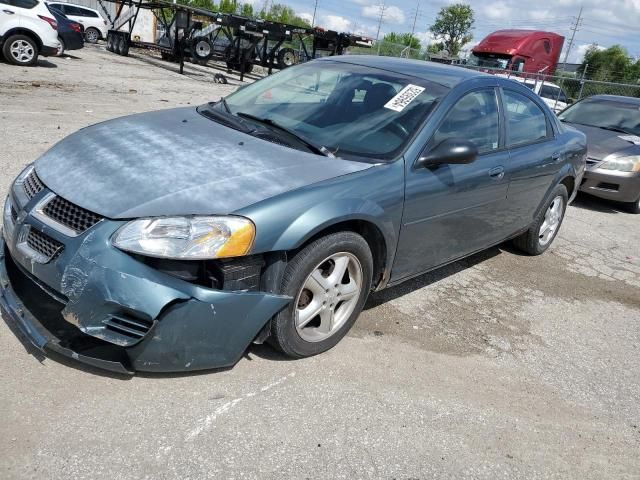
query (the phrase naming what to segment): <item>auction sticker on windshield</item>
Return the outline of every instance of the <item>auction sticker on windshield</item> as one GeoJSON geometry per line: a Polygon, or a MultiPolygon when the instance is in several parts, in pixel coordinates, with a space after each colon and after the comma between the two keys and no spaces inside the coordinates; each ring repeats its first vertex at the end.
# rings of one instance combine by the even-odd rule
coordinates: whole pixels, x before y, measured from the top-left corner
{"type": "Polygon", "coordinates": [[[408,84],[395,96],[387,102],[383,107],[389,109],[399,112],[403,111],[409,104],[425,90],[426,88],[411,84],[408,84]]]}

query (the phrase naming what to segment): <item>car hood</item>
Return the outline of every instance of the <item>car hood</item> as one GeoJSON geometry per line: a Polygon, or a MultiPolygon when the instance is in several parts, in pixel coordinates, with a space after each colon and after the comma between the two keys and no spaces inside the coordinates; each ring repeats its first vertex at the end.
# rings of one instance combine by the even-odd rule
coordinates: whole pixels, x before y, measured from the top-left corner
{"type": "Polygon", "coordinates": [[[640,154],[640,146],[636,145],[628,140],[621,138],[631,136],[622,133],[589,126],[571,123],[566,124],[584,133],[587,138],[588,150],[587,157],[596,160],[602,160],[610,154],[619,154],[624,152],[626,154],[640,154]]]}
{"type": "Polygon", "coordinates": [[[87,127],[63,139],[35,162],[36,172],[45,185],[57,194],[76,204],[101,215],[113,219],[152,216],[201,214],[226,214],[271,197],[311,184],[371,167],[371,164],[310,154],[253,137],[205,118],[191,107],[152,112],[124,117],[87,127]]]}

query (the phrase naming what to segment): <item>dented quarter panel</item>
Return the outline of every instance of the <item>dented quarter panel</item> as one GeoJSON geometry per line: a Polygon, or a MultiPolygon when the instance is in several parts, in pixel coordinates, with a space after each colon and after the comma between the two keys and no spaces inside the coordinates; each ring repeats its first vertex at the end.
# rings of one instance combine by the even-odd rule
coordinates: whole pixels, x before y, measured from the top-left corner
{"type": "Polygon", "coordinates": [[[101,215],[113,219],[152,216],[199,214],[226,214],[271,197],[324,180],[369,168],[370,164],[315,155],[275,144],[232,129],[202,116],[192,107],[133,115],[101,123],[82,129],[59,142],[36,161],[36,173],[52,191],[72,202],[101,215]]]}

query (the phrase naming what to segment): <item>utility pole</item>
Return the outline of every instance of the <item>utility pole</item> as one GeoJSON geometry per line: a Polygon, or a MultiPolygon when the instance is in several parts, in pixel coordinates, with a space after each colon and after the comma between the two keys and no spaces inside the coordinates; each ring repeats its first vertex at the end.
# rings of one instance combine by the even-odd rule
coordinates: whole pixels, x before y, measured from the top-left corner
{"type": "Polygon", "coordinates": [[[566,65],[568,58],[570,52],[573,45],[576,32],[582,24],[582,16],[583,8],[581,5],[577,19],[575,16],[575,23],[572,24],[571,29],[572,33],[565,55],[563,63],[563,70],[566,70],[566,65]]]}
{"type": "Polygon", "coordinates": [[[419,13],[420,3],[420,1],[418,1],[416,7],[411,33],[410,41],[409,46],[409,53],[406,58],[409,58],[410,54],[411,46],[413,42],[413,38],[415,31],[416,24],[419,13]]]}
{"type": "Polygon", "coordinates": [[[381,2],[379,6],[380,12],[379,22],[378,24],[376,37],[377,51],[377,55],[381,54],[380,53],[380,47],[379,36],[384,15],[384,13],[387,7],[384,2],[384,0],[381,0],[381,2]]]}
{"type": "Polygon", "coordinates": [[[318,0],[315,0],[313,15],[311,25],[312,29],[315,25],[315,21],[317,10],[318,4],[318,0]]]}

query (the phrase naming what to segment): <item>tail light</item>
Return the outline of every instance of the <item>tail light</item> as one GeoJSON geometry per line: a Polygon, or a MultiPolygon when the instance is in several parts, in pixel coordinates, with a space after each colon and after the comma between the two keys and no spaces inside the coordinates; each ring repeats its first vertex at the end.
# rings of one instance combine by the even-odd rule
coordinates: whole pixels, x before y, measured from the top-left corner
{"type": "Polygon", "coordinates": [[[70,28],[76,32],[81,33],[81,25],[77,23],[71,23],[70,26],[70,28]]]}
{"type": "Polygon", "coordinates": [[[55,30],[57,30],[57,23],[55,19],[46,16],[40,15],[38,15],[39,18],[45,21],[50,24],[51,27],[55,30]]]}

